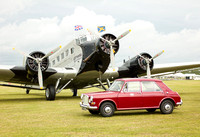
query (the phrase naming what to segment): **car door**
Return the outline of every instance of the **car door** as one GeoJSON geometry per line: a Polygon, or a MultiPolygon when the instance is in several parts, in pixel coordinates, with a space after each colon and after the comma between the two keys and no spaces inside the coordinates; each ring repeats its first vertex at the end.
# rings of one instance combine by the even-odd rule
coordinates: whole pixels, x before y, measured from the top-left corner
{"type": "Polygon", "coordinates": [[[140,82],[136,81],[132,81],[134,82],[129,82],[125,83],[125,84],[122,90],[118,95],[118,108],[124,109],[128,109],[141,107],[142,103],[141,100],[140,102],[142,96],[141,91],[141,87],[140,82]]]}
{"type": "Polygon", "coordinates": [[[160,101],[162,100],[164,96],[164,92],[163,91],[156,83],[157,82],[151,81],[143,81],[141,82],[142,90],[142,99],[141,99],[143,103],[143,107],[155,107],[159,106],[160,101]]]}

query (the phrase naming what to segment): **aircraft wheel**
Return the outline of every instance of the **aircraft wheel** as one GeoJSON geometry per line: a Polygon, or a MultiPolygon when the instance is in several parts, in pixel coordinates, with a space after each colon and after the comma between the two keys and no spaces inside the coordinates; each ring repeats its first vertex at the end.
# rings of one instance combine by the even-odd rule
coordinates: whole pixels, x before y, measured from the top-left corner
{"type": "Polygon", "coordinates": [[[153,109],[145,109],[149,112],[155,112],[156,110],[156,108],[151,108],[153,109]]]}
{"type": "Polygon", "coordinates": [[[77,89],[73,89],[73,96],[77,96],[77,89]]]}
{"type": "Polygon", "coordinates": [[[48,85],[45,91],[46,100],[55,100],[56,93],[55,88],[53,85],[48,85]]]}
{"type": "Polygon", "coordinates": [[[89,110],[91,109],[87,110],[92,114],[95,115],[99,114],[99,110],[89,110]]]}
{"type": "Polygon", "coordinates": [[[28,89],[26,89],[26,94],[29,94],[30,90],[28,89]]]}

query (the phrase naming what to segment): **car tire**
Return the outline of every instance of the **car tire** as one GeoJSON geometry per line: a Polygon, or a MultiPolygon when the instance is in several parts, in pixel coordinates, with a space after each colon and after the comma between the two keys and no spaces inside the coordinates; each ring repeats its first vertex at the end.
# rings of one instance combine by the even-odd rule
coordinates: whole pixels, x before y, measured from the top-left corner
{"type": "Polygon", "coordinates": [[[171,114],[173,111],[174,107],[173,102],[169,100],[166,100],[162,102],[160,108],[161,113],[166,114],[171,114]]]}
{"type": "Polygon", "coordinates": [[[99,111],[97,110],[88,110],[91,114],[95,115],[99,114],[99,111]]]}
{"type": "Polygon", "coordinates": [[[146,109],[147,111],[151,113],[156,111],[156,108],[152,108],[150,109],[146,109]]]}
{"type": "Polygon", "coordinates": [[[109,102],[105,102],[101,105],[100,110],[100,114],[104,117],[110,117],[114,114],[115,108],[113,104],[109,102]]]}

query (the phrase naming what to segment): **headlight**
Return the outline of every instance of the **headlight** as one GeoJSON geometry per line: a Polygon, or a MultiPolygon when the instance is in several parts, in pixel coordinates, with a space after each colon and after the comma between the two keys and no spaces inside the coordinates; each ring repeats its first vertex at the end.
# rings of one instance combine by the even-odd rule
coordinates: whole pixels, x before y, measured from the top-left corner
{"type": "Polygon", "coordinates": [[[90,104],[93,100],[93,96],[90,96],[89,101],[90,104]]]}

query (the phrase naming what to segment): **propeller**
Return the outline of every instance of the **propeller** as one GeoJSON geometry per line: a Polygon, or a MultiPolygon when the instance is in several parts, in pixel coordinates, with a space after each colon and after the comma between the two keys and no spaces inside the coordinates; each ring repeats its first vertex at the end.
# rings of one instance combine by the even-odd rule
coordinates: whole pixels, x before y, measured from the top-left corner
{"type": "Polygon", "coordinates": [[[43,89],[43,77],[41,68],[41,64],[43,60],[44,59],[50,56],[56,52],[62,47],[60,46],[51,51],[41,58],[35,58],[31,56],[30,55],[23,52],[14,48],[12,49],[15,50],[19,53],[28,58],[30,58],[34,60],[35,60],[38,65],[38,80],[40,89],[43,89]]]}
{"type": "MultiPolygon", "coordinates": [[[[151,74],[150,65],[151,61],[159,56],[163,53],[164,53],[164,50],[162,50],[162,51],[158,53],[151,58],[143,57],[142,55],[138,54],[137,55],[144,59],[147,65],[147,78],[151,78],[151,74]]],[[[129,47],[130,49],[132,48],[130,47],[129,47]]]]}
{"type": "Polygon", "coordinates": [[[154,56],[151,58],[146,58],[142,56],[139,54],[139,56],[143,58],[145,61],[147,65],[147,78],[151,78],[151,76],[150,65],[149,65],[153,59],[154,59],[161,55],[164,51],[164,50],[158,53],[154,56]]]}
{"type": "Polygon", "coordinates": [[[120,35],[114,40],[109,40],[102,38],[104,37],[100,37],[103,41],[107,42],[110,47],[110,57],[111,65],[114,72],[115,70],[115,64],[114,61],[115,63],[114,59],[115,61],[114,54],[115,50],[114,52],[113,47],[115,43],[115,42],[119,40],[125,36],[130,32],[131,32],[131,30],[127,30],[129,31],[126,31],[120,35]]]}
{"type": "Polygon", "coordinates": [[[112,39],[108,40],[106,39],[101,36],[97,35],[99,34],[94,33],[88,29],[87,29],[90,34],[93,34],[104,41],[105,42],[107,42],[110,47],[110,57],[111,65],[114,72],[115,70],[115,65],[114,61],[115,63],[114,59],[115,60],[114,56],[114,52],[115,52],[113,49],[113,47],[115,43],[115,42],[119,40],[125,36],[130,32],[132,31],[130,30],[128,30],[123,33],[116,38],[115,40],[110,40],[112,39]]]}

